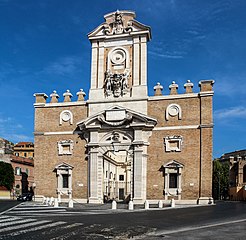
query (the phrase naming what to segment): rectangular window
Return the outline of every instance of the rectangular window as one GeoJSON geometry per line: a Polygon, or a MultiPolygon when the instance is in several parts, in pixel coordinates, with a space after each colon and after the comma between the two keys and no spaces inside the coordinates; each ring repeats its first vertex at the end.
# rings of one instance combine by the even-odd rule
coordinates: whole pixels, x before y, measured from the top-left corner
{"type": "Polygon", "coordinates": [[[16,167],[15,170],[15,175],[19,175],[20,177],[21,173],[21,168],[20,167],[16,167]]]}
{"type": "Polygon", "coordinates": [[[29,175],[29,171],[30,170],[26,169],[26,174],[29,175]]]}
{"type": "Polygon", "coordinates": [[[27,157],[27,153],[25,151],[24,156],[25,157],[27,157]]]}
{"type": "Polygon", "coordinates": [[[63,188],[68,188],[68,174],[62,174],[63,184],[63,188]]]}
{"type": "Polygon", "coordinates": [[[119,175],[119,181],[124,181],[124,175],[119,175]]]}
{"type": "Polygon", "coordinates": [[[169,188],[177,188],[177,173],[170,173],[169,176],[169,188]]]}

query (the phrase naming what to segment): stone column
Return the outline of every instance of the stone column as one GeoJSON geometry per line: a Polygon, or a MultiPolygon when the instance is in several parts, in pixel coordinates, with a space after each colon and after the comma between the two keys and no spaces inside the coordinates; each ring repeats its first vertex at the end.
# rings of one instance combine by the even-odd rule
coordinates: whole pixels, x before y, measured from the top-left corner
{"type": "Polygon", "coordinates": [[[97,67],[98,55],[98,44],[95,40],[95,42],[92,42],[92,50],[91,67],[91,89],[96,89],[97,83],[97,79],[98,71],[97,67]]]}
{"type": "Polygon", "coordinates": [[[103,88],[104,78],[104,42],[99,42],[99,47],[98,64],[98,81],[97,88],[103,88]]]}
{"type": "Polygon", "coordinates": [[[98,148],[95,147],[90,149],[89,160],[89,203],[97,203],[99,202],[98,197],[98,176],[97,171],[98,165],[98,148]]]}
{"type": "Polygon", "coordinates": [[[133,86],[138,86],[140,85],[139,80],[139,59],[140,61],[139,56],[139,37],[137,37],[133,39],[133,86]]]}
{"type": "Polygon", "coordinates": [[[68,174],[68,183],[69,191],[68,189],[69,193],[68,191],[69,199],[72,199],[72,171],[73,170],[69,169],[68,174]]]}
{"type": "Polygon", "coordinates": [[[144,154],[144,147],[140,145],[135,145],[134,153],[133,170],[133,199],[134,203],[144,203],[146,199],[146,195],[147,175],[147,154],[144,154]]]}
{"type": "Polygon", "coordinates": [[[140,48],[141,54],[141,58],[140,62],[141,66],[141,73],[140,84],[143,85],[147,85],[147,39],[144,35],[144,37],[141,37],[141,50],[140,48]]]}
{"type": "Polygon", "coordinates": [[[168,200],[168,196],[169,182],[169,175],[168,171],[169,171],[166,167],[165,170],[165,174],[164,172],[165,176],[165,183],[163,184],[165,184],[164,188],[165,194],[165,200],[168,200]]]}
{"type": "Polygon", "coordinates": [[[182,172],[181,168],[178,168],[177,174],[178,180],[178,200],[181,200],[181,193],[182,189],[181,186],[182,180],[181,182],[182,174],[181,170],[182,172]]]}

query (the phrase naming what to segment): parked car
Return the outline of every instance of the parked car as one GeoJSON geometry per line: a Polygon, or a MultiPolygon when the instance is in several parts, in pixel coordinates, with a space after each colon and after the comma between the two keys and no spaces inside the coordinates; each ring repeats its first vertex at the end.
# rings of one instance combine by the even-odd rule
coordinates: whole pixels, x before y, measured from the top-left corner
{"type": "Polygon", "coordinates": [[[23,194],[18,196],[17,199],[19,201],[32,201],[32,199],[33,195],[30,193],[23,193],[23,194]]]}

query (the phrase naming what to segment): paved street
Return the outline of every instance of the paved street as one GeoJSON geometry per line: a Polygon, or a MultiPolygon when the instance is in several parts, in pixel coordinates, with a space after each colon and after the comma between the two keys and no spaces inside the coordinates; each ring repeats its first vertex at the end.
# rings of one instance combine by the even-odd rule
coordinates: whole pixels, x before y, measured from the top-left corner
{"type": "Polygon", "coordinates": [[[151,239],[149,240],[161,239],[245,239],[246,223],[246,203],[228,202],[224,203],[222,202],[212,206],[197,206],[190,208],[176,208],[174,209],[166,208],[162,210],[137,210],[131,211],[124,209],[114,211],[102,206],[101,208],[92,206],[88,209],[85,205],[77,206],[73,209],[61,208],[51,208],[46,206],[34,205],[31,203],[26,203],[0,215],[0,239],[100,239],[151,239]]]}
{"type": "Polygon", "coordinates": [[[0,199],[0,214],[6,211],[6,210],[11,209],[11,208],[16,206],[17,205],[21,203],[15,200],[4,200],[0,199]]]}

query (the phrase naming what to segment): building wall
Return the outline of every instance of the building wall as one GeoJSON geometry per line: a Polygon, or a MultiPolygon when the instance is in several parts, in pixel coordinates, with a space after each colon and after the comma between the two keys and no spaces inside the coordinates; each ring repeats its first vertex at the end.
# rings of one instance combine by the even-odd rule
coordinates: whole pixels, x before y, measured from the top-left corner
{"type": "MultiPolygon", "coordinates": [[[[35,173],[36,193],[37,195],[56,196],[57,182],[57,178],[55,168],[57,165],[64,162],[73,166],[72,178],[73,198],[87,198],[87,164],[85,152],[85,141],[80,139],[78,135],[74,135],[73,132],[76,127],[76,123],[80,120],[86,118],[87,110],[85,105],[68,107],[64,106],[60,107],[51,107],[35,108],[35,173]],[[73,140],[73,151],[72,155],[59,155],[58,148],[58,142],[64,140],[73,140]],[[60,126],[60,116],[61,112],[68,109],[73,115],[73,125],[68,122],[64,122],[60,126]]],[[[66,198],[68,196],[62,196],[66,198]]]]}

